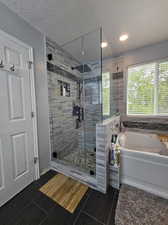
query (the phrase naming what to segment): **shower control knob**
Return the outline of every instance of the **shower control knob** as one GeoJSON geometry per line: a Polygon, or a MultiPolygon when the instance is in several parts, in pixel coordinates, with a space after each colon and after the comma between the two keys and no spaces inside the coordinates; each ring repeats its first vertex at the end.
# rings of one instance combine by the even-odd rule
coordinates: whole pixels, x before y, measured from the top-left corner
{"type": "Polygon", "coordinates": [[[15,70],[15,66],[13,64],[10,68],[10,70],[14,72],[15,70]]]}
{"type": "Polygon", "coordinates": [[[0,63],[0,68],[4,68],[3,60],[1,60],[0,63]]]}

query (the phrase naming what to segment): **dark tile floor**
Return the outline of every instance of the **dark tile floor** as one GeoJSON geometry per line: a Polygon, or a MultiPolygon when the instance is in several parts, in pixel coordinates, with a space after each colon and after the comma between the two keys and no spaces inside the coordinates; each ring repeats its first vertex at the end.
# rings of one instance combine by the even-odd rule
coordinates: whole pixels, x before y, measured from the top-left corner
{"type": "Polygon", "coordinates": [[[39,180],[34,182],[25,189],[6,204],[0,208],[0,225],[114,225],[115,210],[118,197],[118,191],[114,189],[110,188],[107,194],[105,195],[94,190],[89,189],[81,201],[74,213],[72,214],[67,211],[56,203],[37,190],[57,173],[50,171],[42,176],[39,180]]]}

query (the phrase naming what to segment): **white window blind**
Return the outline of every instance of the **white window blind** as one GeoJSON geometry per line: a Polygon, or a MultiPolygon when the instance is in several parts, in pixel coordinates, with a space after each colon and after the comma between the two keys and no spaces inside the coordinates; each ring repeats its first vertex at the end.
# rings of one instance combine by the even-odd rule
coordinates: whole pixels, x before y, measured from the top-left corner
{"type": "Polygon", "coordinates": [[[162,62],[164,63],[160,63],[159,66],[158,70],[159,74],[159,78],[157,79],[159,79],[158,94],[158,112],[159,114],[166,113],[168,114],[168,62],[162,62]]]}
{"type": "Polygon", "coordinates": [[[159,62],[151,63],[143,65],[130,67],[128,70],[127,94],[127,114],[130,115],[163,115],[168,114],[168,61],[164,61],[166,62],[159,62]]]}

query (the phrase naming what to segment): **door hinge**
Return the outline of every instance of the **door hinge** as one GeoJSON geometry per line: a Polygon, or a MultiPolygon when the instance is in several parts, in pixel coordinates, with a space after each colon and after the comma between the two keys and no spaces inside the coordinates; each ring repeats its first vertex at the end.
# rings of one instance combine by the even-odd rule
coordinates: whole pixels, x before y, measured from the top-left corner
{"type": "Polygon", "coordinates": [[[35,165],[38,161],[38,157],[34,157],[34,163],[35,165]]]}
{"type": "Polygon", "coordinates": [[[35,117],[35,113],[33,112],[31,112],[31,118],[34,118],[35,117]]]}
{"type": "Polygon", "coordinates": [[[33,62],[32,61],[28,61],[28,68],[31,69],[32,69],[32,66],[33,62]]]}

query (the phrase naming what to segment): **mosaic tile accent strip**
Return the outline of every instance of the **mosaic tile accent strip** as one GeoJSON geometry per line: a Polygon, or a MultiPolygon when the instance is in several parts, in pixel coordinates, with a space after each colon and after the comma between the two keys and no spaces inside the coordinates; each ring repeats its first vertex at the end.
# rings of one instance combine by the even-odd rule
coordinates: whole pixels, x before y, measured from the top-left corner
{"type": "Polygon", "coordinates": [[[62,69],[56,65],[55,65],[51,63],[47,62],[47,70],[50,72],[57,73],[63,76],[73,80],[76,81],[78,81],[77,77],[74,75],[62,69]]]}

